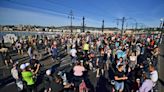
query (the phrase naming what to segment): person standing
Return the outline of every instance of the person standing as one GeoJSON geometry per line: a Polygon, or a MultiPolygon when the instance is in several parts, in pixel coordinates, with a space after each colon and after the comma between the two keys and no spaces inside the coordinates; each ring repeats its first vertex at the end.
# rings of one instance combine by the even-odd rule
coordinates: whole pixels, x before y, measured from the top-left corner
{"type": "Polygon", "coordinates": [[[52,47],[51,45],[52,57],[53,61],[56,61],[58,57],[58,52],[57,43],[58,42],[54,41],[52,47]]]}
{"type": "Polygon", "coordinates": [[[83,73],[85,70],[84,66],[82,66],[80,62],[77,62],[75,66],[73,68],[74,74],[73,72],[74,78],[74,82],[76,91],[78,88],[79,90],[79,86],[80,84],[83,79],[83,73]]]}
{"type": "Polygon", "coordinates": [[[83,49],[85,53],[85,55],[87,55],[89,50],[89,42],[85,42],[83,46],[83,49]]]}
{"type": "Polygon", "coordinates": [[[152,90],[153,88],[153,81],[150,79],[146,77],[148,76],[144,73],[143,75],[144,79],[144,81],[139,89],[139,92],[148,92],[152,90]]]}
{"type": "Polygon", "coordinates": [[[8,69],[9,67],[9,63],[13,64],[13,61],[8,51],[6,53],[5,51],[4,60],[5,64],[8,69]]]}
{"type": "Polygon", "coordinates": [[[157,90],[158,89],[157,86],[158,77],[158,73],[156,69],[155,71],[155,67],[152,65],[150,65],[149,68],[150,74],[150,78],[153,82],[153,90],[157,90]]]}
{"type": "Polygon", "coordinates": [[[33,55],[33,48],[31,43],[30,42],[28,49],[27,54],[28,52],[28,56],[30,57],[30,61],[32,59],[33,55]]]}
{"type": "Polygon", "coordinates": [[[137,57],[134,52],[133,52],[129,58],[130,58],[130,66],[133,70],[137,64],[137,57]]]}
{"type": "Polygon", "coordinates": [[[17,42],[16,44],[17,50],[19,55],[23,55],[23,51],[22,47],[23,49],[21,42],[17,42]]]}
{"type": "Polygon", "coordinates": [[[30,63],[31,67],[32,70],[35,75],[38,75],[40,73],[41,69],[41,65],[37,59],[32,59],[30,63]]]}
{"type": "Polygon", "coordinates": [[[97,68],[96,77],[100,77],[100,73],[102,75],[104,75],[104,67],[106,64],[105,54],[103,48],[100,52],[100,54],[97,58],[96,64],[97,68]]]}
{"type": "Polygon", "coordinates": [[[25,83],[27,88],[27,92],[36,92],[35,83],[33,77],[33,73],[29,70],[28,70],[26,65],[25,64],[21,64],[20,67],[21,71],[22,70],[21,74],[22,78],[25,83]]]}
{"type": "Polygon", "coordinates": [[[123,92],[124,88],[124,81],[128,79],[129,78],[125,76],[124,67],[121,63],[119,66],[118,64],[118,68],[116,72],[115,73],[114,80],[115,78],[115,86],[116,92],[123,92]]]}
{"type": "Polygon", "coordinates": [[[72,50],[71,48],[70,52],[72,63],[76,63],[77,55],[77,49],[76,51],[75,46],[72,46],[72,50]]]}
{"type": "Polygon", "coordinates": [[[16,83],[19,79],[17,67],[17,66],[16,62],[14,65],[13,63],[13,68],[11,69],[11,73],[12,77],[16,80],[16,83]]]}
{"type": "Polygon", "coordinates": [[[23,89],[23,84],[19,76],[18,70],[17,67],[17,63],[15,63],[14,65],[13,63],[13,68],[11,70],[11,74],[12,76],[15,80],[16,84],[18,88],[18,91],[22,91],[23,89]]]}
{"type": "Polygon", "coordinates": [[[52,75],[51,77],[51,70],[46,70],[46,75],[44,77],[44,84],[45,88],[44,92],[52,92],[52,84],[54,79],[52,75]]]}

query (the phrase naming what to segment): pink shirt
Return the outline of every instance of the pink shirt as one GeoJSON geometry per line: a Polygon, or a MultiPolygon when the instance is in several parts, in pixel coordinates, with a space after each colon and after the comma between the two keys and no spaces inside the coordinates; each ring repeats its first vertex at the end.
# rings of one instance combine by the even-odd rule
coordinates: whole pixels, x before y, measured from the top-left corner
{"type": "Polygon", "coordinates": [[[83,71],[86,69],[82,66],[76,66],[72,69],[74,70],[74,75],[77,76],[82,76],[83,75],[83,71]]]}

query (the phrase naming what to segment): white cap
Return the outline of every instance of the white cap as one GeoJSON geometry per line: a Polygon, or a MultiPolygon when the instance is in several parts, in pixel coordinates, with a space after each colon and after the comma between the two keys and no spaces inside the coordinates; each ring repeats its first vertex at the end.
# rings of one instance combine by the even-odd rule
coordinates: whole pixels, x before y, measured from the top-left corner
{"type": "Polygon", "coordinates": [[[138,78],[135,80],[140,81],[140,79],[138,78]]]}
{"type": "Polygon", "coordinates": [[[46,74],[49,75],[51,74],[51,70],[46,70],[46,74]]]}
{"type": "Polygon", "coordinates": [[[126,44],[127,48],[129,45],[130,44],[126,44]]]}
{"type": "Polygon", "coordinates": [[[58,75],[62,75],[62,72],[60,71],[56,74],[58,75]]]}
{"type": "Polygon", "coordinates": [[[156,46],[158,45],[154,45],[154,48],[158,47],[156,46]]]}
{"type": "Polygon", "coordinates": [[[30,63],[25,63],[25,65],[26,67],[30,65],[30,63]]]}
{"type": "Polygon", "coordinates": [[[21,70],[23,70],[27,67],[26,66],[25,64],[21,64],[20,67],[21,70]]]}
{"type": "Polygon", "coordinates": [[[83,63],[83,60],[80,60],[81,63],[83,63]]]}

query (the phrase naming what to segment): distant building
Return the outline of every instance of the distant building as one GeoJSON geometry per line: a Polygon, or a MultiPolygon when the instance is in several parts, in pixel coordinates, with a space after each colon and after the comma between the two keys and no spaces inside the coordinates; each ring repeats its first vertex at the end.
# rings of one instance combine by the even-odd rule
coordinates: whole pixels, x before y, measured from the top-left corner
{"type": "MultiPolygon", "coordinates": [[[[43,26],[29,25],[0,25],[0,30],[3,31],[26,31],[31,32],[29,31],[34,32],[59,32],[70,33],[71,31],[71,27],[69,26],[65,26],[57,27],[51,26],[47,27],[43,26]]],[[[94,27],[85,27],[85,32],[98,33],[102,33],[102,28],[94,27]]],[[[118,29],[114,27],[113,28],[111,27],[109,28],[105,28],[103,29],[103,33],[119,33],[122,32],[118,29]]],[[[83,30],[82,26],[72,26],[72,31],[75,33],[79,33],[83,32],[83,30]]],[[[132,30],[127,30],[124,32],[128,33],[132,33],[132,30]]]]}

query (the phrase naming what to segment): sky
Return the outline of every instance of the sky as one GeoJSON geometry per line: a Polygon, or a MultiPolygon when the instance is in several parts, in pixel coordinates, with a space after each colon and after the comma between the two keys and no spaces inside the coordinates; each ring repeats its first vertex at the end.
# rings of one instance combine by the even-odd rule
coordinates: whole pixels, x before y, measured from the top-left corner
{"type": "MultiPolygon", "coordinates": [[[[28,25],[52,26],[66,26],[70,25],[70,18],[67,17],[70,15],[70,11],[72,10],[74,18],[73,21],[73,25],[77,26],[81,26],[82,24],[82,18],[84,15],[85,19],[85,26],[101,27],[102,25],[102,20],[106,21],[104,23],[105,27],[117,27],[117,20],[115,19],[121,19],[122,17],[126,17],[125,26],[130,27],[134,26],[135,21],[136,22],[141,26],[143,25],[147,27],[159,27],[161,17],[162,18],[164,18],[164,0],[0,0],[0,25],[17,25],[21,24],[28,25]]],[[[119,21],[119,27],[121,27],[121,21],[119,21]]]]}

